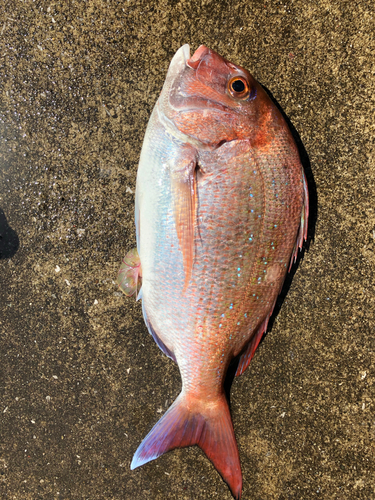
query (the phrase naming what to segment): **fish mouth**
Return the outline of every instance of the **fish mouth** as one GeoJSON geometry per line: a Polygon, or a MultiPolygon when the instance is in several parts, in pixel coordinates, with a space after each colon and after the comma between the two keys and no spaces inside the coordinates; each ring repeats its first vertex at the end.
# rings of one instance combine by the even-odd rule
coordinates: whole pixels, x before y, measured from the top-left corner
{"type": "Polygon", "coordinates": [[[201,45],[198,47],[191,58],[189,54],[189,57],[187,61],[186,60],[186,65],[195,70],[198,66],[200,61],[203,57],[209,50],[205,45],[201,45]]]}
{"type": "Polygon", "coordinates": [[[181,50],[182,54],[183,55],[185,64],[187,63],[187,62],[190,58],[190,48],[189,44],[185,44],[178,50],[181,50]]]}
{"type": "Polygon", "coordinates": [[[190,58],[190,48],[189,44],[183,44],[177,51],[173,57],[170,64],[169,69],[169,73],[175,74],[175,75],[179,73],[187,66],[187,62],[190,58]]]}
{"type": "Polygon", "coordinates": [[[171,61],[170,66],[171,68],[178,65],[182,67],[187,66],[195,70],[199,64],[199,63],[210,49],[204,45],[200,45],[195,51],[192,57],[190,53],[190,48],[189,44],[184,44],[177,50],[171,61]]]}
{"type": "Polygon", "coordinates": [[[187,66],[195,70],[200,61],[206,54],[210,49],[204,45],[200,45],[195,51],[191,57],[190,51],[190,47],[188,43],[181,46],[176,52],[171,62],[170,66],[173,66],[176,62],[183,63],[187,66]]]}

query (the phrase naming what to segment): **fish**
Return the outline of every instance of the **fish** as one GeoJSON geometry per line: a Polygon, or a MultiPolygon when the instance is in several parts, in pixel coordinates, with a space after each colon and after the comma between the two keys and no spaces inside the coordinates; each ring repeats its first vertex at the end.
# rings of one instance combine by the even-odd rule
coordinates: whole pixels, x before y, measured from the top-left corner
{"type": "Polygon", "coordinates": [[[202,44],[191,57],[189,45],[185,44],[175,54],[170,64],[162,90],[150,117],[142,147],[136,182],[135,213],[137,249],[129,252],[119,269],[118,282],[121,290],[142,300],[143,317],[148,330],[161,350],[178,365],[182,381],[181,393],[140,444],[131,463],[132,470],[176,448],[197,445],[202,449],[229,487],[234,498],[240,499],[242,492],[242,475],[239,454],[224,386],[229,365],[237,360],[236,376],[240,375],[246,370],[265,332],[286,276],[307,237],[309,203],[307,182],[296,144],[283,116],[263,88],[247,70],[227,60],[202,44]]]}

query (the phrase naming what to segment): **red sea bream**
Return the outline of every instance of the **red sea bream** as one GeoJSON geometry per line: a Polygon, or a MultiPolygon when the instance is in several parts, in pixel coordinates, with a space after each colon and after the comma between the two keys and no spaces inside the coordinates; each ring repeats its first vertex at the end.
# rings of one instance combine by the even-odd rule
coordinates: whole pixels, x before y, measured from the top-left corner
{"type": "Polygon", "coordinates": [[[144,139],[137,178],[135,211],[137,235],[137,252],[128,253],[119,272],[119,285],[129,295],[138,291],[139,285],[145,322],[159,347],[178,364],[182,380],[182,392],[145,438],[133,456],[132,469],[144,464],[177,447],[198,445],[212,462],[238,500],[241,496],[242,480],[239,456],[230,414],[223,386],[228,366],[235,357],[239,357],[237,376],[246,369],[265,331],[287,272],[306,238],[308,211],[308,194],[306,180],[294,140],[281,114],[258,82],[244,69],[229,62],[205,46],[200,46],[191,58],[188,44],[177,51],[171,62],[161,94],[152,113],[144,139]]]}

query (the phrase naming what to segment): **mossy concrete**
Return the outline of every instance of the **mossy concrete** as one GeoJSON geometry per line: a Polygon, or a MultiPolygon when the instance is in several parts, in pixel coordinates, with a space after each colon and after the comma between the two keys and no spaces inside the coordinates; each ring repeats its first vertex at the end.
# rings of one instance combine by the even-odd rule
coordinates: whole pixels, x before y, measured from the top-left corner
{"type": "Polygon", "coordinates": [[[299,134],[304,147],[312,194],[310,243],[293,276],[279,312],[246,373],[232,384],[231,407],[244,475],[243,500],[375,498],[374,304],[375,228],[374,102],[375,18],[373,1],[323,0],[224,2],[202,1],[73,1],[4,1],[0,19],[0,498],[18,500],[231,499],[229,490],[199,448],[177,450],[131,473],[130,460],[140,441],[181,390],[178,368],[159,351],[143,324],[140,304],[124,297],[114,283],[122,255],[136,244],[133,216],[137,163],[147,121],[161,88],[170,59],[182,43],[190,43],[194,51],[202,43],[251,71],[272,93],[299,134]]]}

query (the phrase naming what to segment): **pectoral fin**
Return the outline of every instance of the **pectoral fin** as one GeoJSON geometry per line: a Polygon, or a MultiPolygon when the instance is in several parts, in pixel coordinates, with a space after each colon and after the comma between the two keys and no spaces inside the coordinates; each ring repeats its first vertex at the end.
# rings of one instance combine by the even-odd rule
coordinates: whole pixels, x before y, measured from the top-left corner
{"type": "Polygon", "coordinates": [[[140,259],[136,247],[127,253],[123,260],[118,273],[117,279],[117,283],[120,289],[124,294],[131,297],[134,293],[138,294],[141,282],[141,277],[142,275],[140,259]]]}
{"type": "Polygon", "coordinates": [[[181,161],[177,167],[175,166],[171,176],[171,181],[175,224],[180,248],[183,258],[183,264],[185,275],[184,287],[186,288],[191,277],[192,270],[194,259],[194,236],[196,224],[197,204],[196,165],[195,153],[193,159],[190,150],[190,154],[182,156],[181,161]],[[181,165],[183,159],[185,163],[181,165]]]}

